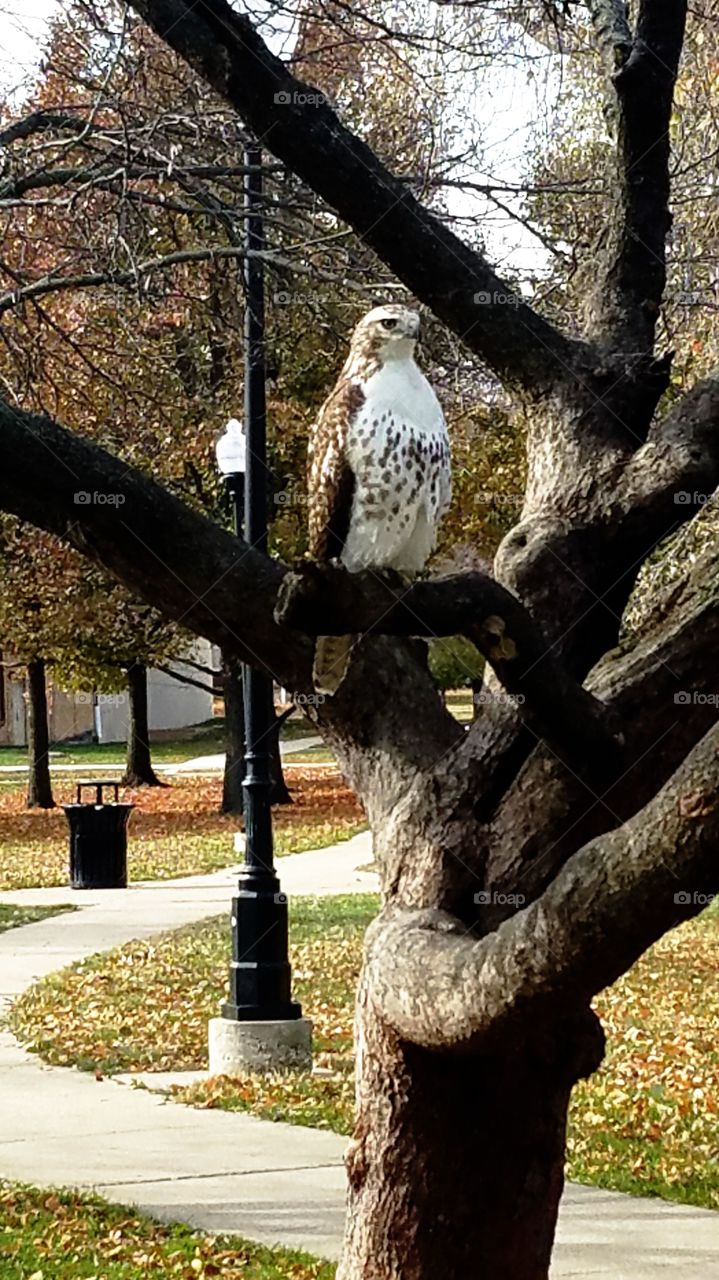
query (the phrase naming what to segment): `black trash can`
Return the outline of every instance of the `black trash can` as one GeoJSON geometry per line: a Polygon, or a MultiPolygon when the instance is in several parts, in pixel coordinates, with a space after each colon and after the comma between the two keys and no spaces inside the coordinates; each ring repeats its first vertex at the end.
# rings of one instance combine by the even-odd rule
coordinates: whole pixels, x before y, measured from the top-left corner
{"type": "Polygon", "coordinates": [[[119,784],[113,781],[86,781],[77,784],[76,803],[63,805],[70,827],[70,885],[77,889],[125,888],[127,884],[127,823],[134,804],[118,804],[119,784]],[[89,787],[94,788],[95,802],[82,803],[82,791],[89,787]],[[103,797],[105,788],[114,788],[115,802],[103,803],[103,797]]]}

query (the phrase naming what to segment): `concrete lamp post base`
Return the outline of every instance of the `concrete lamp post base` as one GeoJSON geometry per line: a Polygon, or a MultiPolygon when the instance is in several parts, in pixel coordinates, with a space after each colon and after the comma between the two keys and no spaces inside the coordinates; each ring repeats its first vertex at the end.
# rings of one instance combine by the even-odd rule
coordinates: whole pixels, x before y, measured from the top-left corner
{"type": "Polygon", "coordinates": [[[211,1076],[240,1076],[250,1073],[266,1073],[295,1070],[309,1072],[312,1068],[312,1022],[305,1018],[277,1021],[236,1021],[219,1017],[209,1021],[209,1071],[211,1076]]]}

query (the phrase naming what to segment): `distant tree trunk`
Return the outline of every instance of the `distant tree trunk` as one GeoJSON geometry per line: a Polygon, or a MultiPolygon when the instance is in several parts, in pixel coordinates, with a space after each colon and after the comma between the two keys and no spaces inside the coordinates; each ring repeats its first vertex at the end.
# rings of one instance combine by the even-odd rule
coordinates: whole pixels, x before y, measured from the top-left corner
{"type": "Polygon", "coordinates": [[[126,770],[122,780],[122,785],[130,787],[155,786],[166,786],[155,774],[152,766],[149,733],[147,674],[146,666],[140,662],[133,662],[127,670],[127,682],[129,705],[126,770]]]}
{"type": "Polygon", "coordinates": [[[244,810],[244,794],[242,785],[245,772],[244,763],[245,742],[244,737],[244,706],[241,665],[235,661],[223,659],[222,666],[223,693],[225,709],[225,744],[226,756],[224,773],[221,812],[241,815],[244,810]]]}
{"type": "Polygon", "coordinates": [[[273,781],[271,799],[272,805],[287,805],[293,803],[292,797],[286,783],[284,775],[280,747],[280,724],[272,701],[271,703],[271,711],[274,727],[272,732],[270,749],[271,755],[271,769],[273,781]]]}
{"type": "Polygon", "coordinates": [[[28,692],[27,701],[27,726],[29,774],[26,804],[28,808],[38,808],[49,809],[55,807],[52,790],[49,766],[49,740],[45,666],[44,659],[35,659],[28,664],[27,673],[28,692]]]}

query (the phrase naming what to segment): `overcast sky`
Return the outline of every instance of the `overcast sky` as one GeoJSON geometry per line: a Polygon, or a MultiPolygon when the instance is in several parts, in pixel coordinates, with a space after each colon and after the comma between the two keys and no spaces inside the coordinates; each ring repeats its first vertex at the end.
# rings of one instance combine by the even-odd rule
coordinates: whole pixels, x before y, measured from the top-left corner
{"type": "Polygon", "coordinates": [[[0,78],[4,92],[13,91],[20,87],[36,65],[41,52],[48,19],[57,8],[57,0],[0,0],[0,78]]]}

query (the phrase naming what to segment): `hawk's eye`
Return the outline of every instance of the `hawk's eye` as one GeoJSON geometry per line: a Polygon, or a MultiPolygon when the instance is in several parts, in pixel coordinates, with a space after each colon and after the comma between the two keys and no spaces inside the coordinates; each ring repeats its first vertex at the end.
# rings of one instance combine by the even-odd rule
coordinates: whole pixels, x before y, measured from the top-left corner
{"type": "Polygon", "coordinates": [[[398,321],[396,318],[382,318],[381,323],[382,327],[388,330],[391,330],[397,327],[398,321]]]}

